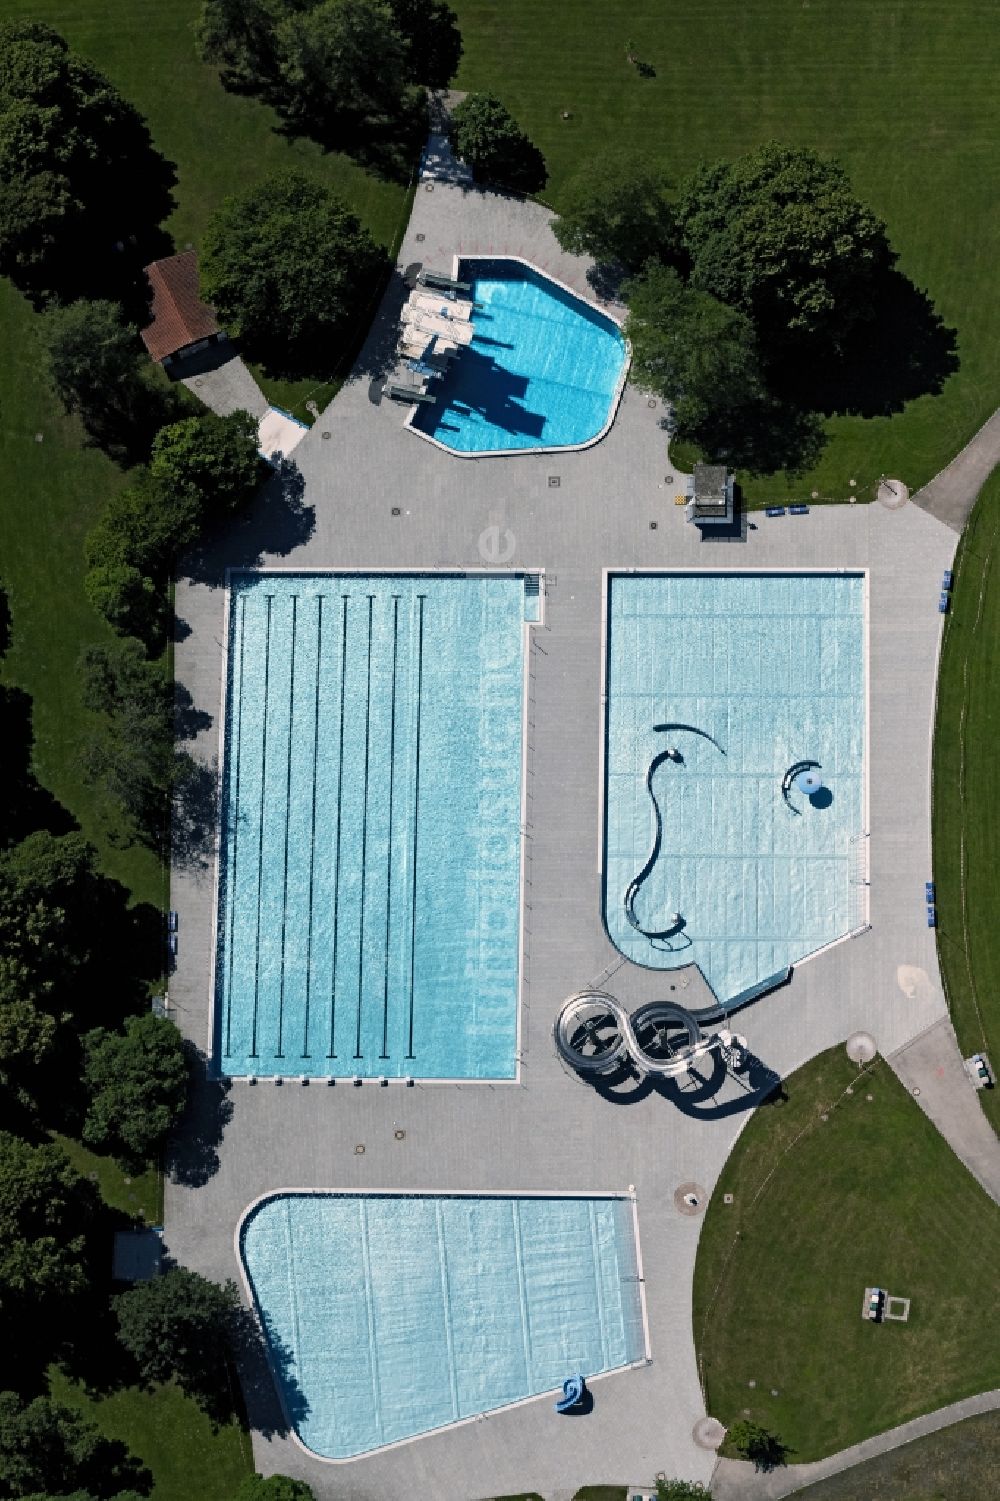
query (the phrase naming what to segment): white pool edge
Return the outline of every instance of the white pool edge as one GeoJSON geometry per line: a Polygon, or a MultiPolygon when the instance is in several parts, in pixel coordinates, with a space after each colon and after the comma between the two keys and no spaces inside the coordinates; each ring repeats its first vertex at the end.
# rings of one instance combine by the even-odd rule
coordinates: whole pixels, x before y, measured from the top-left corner
{"type": "Polygon", "coordinates": [[[243,1259],[241,1242],[244,1225],[255,1211],[270,1199],[302,1196],[360,1198],[364,1197],[506,1199],[545,1199],[614,1200],[630,1202],[645,1354],[640,1358],[586,1378],[588,1384],[651,1364],[652,1358],[638,1220],[637,1197],[633,1186],[625,1190],[451,1190],[386,1188],[344,1189],[308,1187],[271,1189],[255,1197],[242,1211],[234,1231],[234,1252],[246,1301],[252,1311],[264,1342],[269,1370],[289,1437],[299,1450],[317,1463],[336,1466],[356,1464],[395,1449],[500,1415],[532,1403],[550,1399],[562,1390],[555,1387],[482,1412],[341,1458],[325,1456],[311,1448],[300,1436],[287,1409],[284,1391],[274,1369],[260,1311],[243,1259]]]}
{"type": "Polygon", "coordinates": [[[450,446],[415,426],[419,403],[411,403],[403,426],[449,456],[465,460],[565,453],[585,451],[603,440],[613,425],[619,410],[632,360],[632,347],[622,332],[624,318],[590,300],[555,276],[523,257],[511,254],[496,254],[492,255],[456,253],[453,257],[452,276],[457,280],[460,262],[479,261],[489,262],[508,261],[524,266],[538,276],[551,282],[584,306],[592,308],[616,327],[622,337],[625,352],[621,371],[610,403],[608,420],[597,434],[578,444],[554,445],[537,445],[533,447],[461,451],[450,446]]]}

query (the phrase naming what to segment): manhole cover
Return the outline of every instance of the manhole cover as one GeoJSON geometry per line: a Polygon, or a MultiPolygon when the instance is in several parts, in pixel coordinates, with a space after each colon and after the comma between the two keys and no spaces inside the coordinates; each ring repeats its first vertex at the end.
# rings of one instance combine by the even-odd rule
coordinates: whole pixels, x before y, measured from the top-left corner
{"type": "Polygon", "coordinates": [[[327,440],[331,438],[331,431],[323,431],[321,435],[322,439],[327,440]]]}
{"type": "Polygon", "coordinates": [[[397,517],[401,515],[401,507],[397,506],[393,506],[391,509],[391,516],[397,517]]]}
{"type": "Polygon", "coordinates": [[[421,243],[425,241],[426,237],[424,233],[417,233],[415,236],[415,241],[421,243]]]}
{"type": "Polygon", "coordinates": [[[355,1155],[364,1155],[365,1151],[365,1145],[360,1143],[355,1145],[354,1151],[355,1155]]]}
{"type": "Polygon", "coordinates": [[[405,1139],[406,1133],[404,1129],[398,1128],[394,1131],[394,1140],[401,1141],[405,1139]]]}
{"type": "Polygon", "coordinates": [[[650,409],[654,409],[657,404],[656,400],[652,398],[649,398],[647,404],[650,409]]]}
{"type": "Polygon", "coordinates": [[[731,1205],[735,1202],[733,1193],[727,1193],[723,1195],[723,1201],[725,1205],[731,1205]]]}
{"type": "Polygon", "coordinates": [[[649,530],[656,530],[658,527],[658,522],[655,520],[651,520],[649,523],[649,530]]]}
{"type": "Polygon", "coordinates": [[[682,1215],[695,1216],[702,1214],[708,1199],[708,1193],[701,1185],[693,1181],[687,1181],[678,1186],[673,1195],[675,1207],[682,1215]]]}
{"type": "Polygon", "coordinates": [[[559,488],[561,483],[561,477],[557,475],[550,475],[548,478],[548,488],[559,488]]]}
{"type": "Polygon", "coordinates": [[[434,183],[426,183],[425,186],[425,191],[429,193],[434,191],[434,183]]]}

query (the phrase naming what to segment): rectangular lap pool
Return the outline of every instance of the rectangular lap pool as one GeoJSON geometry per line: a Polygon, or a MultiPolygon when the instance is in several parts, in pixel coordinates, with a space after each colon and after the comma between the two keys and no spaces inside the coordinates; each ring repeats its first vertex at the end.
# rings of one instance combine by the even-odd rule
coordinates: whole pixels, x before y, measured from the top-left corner
{"type": "Polygon", "coordinates": [[[263,1323],[287,1416],[301,1442],[322,1459],[346,1459],[551,1390],[576,1373],[588,1377],[640,1361],[647,1355],[633,1201],[625,1197],[361,1195],[288,1193],[268,1197],[247,1211],[238,1242],[245,1276],[263,1323]]]}
{"type": "Polygon", "coordinates": [[[520,886],[525,620],[538,614],[536,579],[519,575],[245,573],[231,579],[215,977],[215,1057],[223,1074],[511,1079],[515,1074],[520,954],[520,886]]]}
{"type": "Polygon", "coordinates": [[[721,1002],[735,1004],[815,951],[860,926],[865,912],[866,580],[862,573],[699,573],[609,575],[607,586],[604,908],[608,932],[619,950],[636,963],[662,970],[696,962],[721,1002]]]}

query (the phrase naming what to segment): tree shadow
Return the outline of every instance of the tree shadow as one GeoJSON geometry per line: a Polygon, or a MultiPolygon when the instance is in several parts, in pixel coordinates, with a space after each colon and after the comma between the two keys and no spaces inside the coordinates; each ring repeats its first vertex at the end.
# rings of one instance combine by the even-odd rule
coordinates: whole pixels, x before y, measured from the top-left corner
{"type": "Polygon", "coordinates": [[[203,1187],[218,1171],[220,1164],[219,1149],[227,1126],[233,1116],[233,1105],[230,1098],[231,1082],[227,1079],[214,1078],[209,1075],[207,1058],[188,1042],[184,1043],[190,1070],[190,1084],[185,1110],[164,1152],[164,1170],[172,1182],[189,1187],[203,1187]]]}
{"type": "MultiPolygon", "coordinates": [[[[218,808],[219,774],[217,756],[208,764],[197,760],[185,752],[178,757],[184,764],[184,771],[177,779],[173,795],[171,815],[171,864],[179,870],[202,871],[208,869],[214,856],[218,808]]],[[[210,716],[201,716],[210,722],[210,716]]]]}
{"type": "Polygon", "coordinates": [[[174,691],[174,724],[176,737],[181,740],[195,739],[201,733],[211,727],[214,719],[208,712],[197,707],[188,688],[180,682],[175,682],[174,691]]]}
{"type": "Polygon", "coordinates": [[[924,395],[936,395],[959,366],[956,330],[946,325],[927,294],[894,267],[880,274],[873,297],[874,315],[851,330],[839,351],[817,352],[815,346],[786,353],[772,365],[772,386],[779,394],[785,393],[801,407],[828,415],[887,416],[902,410],[907,402],[924,395]]]}
{"type": "Polygon", "coordinates": [[[403,306],[411,289],[404,278],[394,266],[387,278],[375,316],[352,366],[352,376],[356,378],[368,378],[373,382],[380,382],[391,373],[398,361],[398,347],[403,306]]]}
{"type": "Polygon", "coordinates": [[[280,1338],[270,1321],[252,1309],[241,1309],[235,1353],[249,1426],[267,1438],[287,1435],[290,1427],[299,1430],[310,1411],[309,1403],[299,1384],[295,1371],[293,1352],[280,1338]]]}
{"type": "Polygon", "coordinates": [[[715,414],[698,432],[689,435],[706,453],[733,468],[743,469],[753,475],[767,475],[781,470],[793,475],[801,474],[816,466],[826,442],[826,435],[820,415],[797,401],[763,393],[759,398],[715,414]]]}
{"type": "Polygon", "coordinates": [[[247,509],[230,520],[201,546],[179,560],[178,571],[195,582],[221,586],[226,568],[249,569],[261,566],[267,556],[285,556],[305,544],[315,532],[315,509],[304,501],[305,481],[293,458],[282,458],[274,466],[274,472],[247,509]]]}
{"type": "Polygon", "coordinates": [[[3,788],[3,797],[0,803],[0,847],[18,842],[34,831],[43,829],[55,834],[71,832],[77,828],[75,819],[52,794],[37,781],[33,769],[34,740],[31,697],[18,687],[0,684],[0,722],[4,728],[0,740],[0,784],[3,788]]]}

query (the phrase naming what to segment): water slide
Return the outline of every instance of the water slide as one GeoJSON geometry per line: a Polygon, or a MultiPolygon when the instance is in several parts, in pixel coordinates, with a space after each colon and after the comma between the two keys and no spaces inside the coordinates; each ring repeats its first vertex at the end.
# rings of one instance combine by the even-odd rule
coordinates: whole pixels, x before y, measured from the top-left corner
{"type": "Polygon", "coordinates": [[[614,997],[602,990],[585,990],[565,1000],[552,1031],[558,1054],[574,1071],[588,1078],[608,1075],[629,1064],[642,1077],[672,1078],[686,1074],[697,1060],[719,1050],[730,1066],[737,1067],[747,1047],[746,1039],[723,1027],[709,1034],[703,1033],[697,1017],[671,1001],[656,1001],[644,1004],[630,1015],[614,997]]]}

